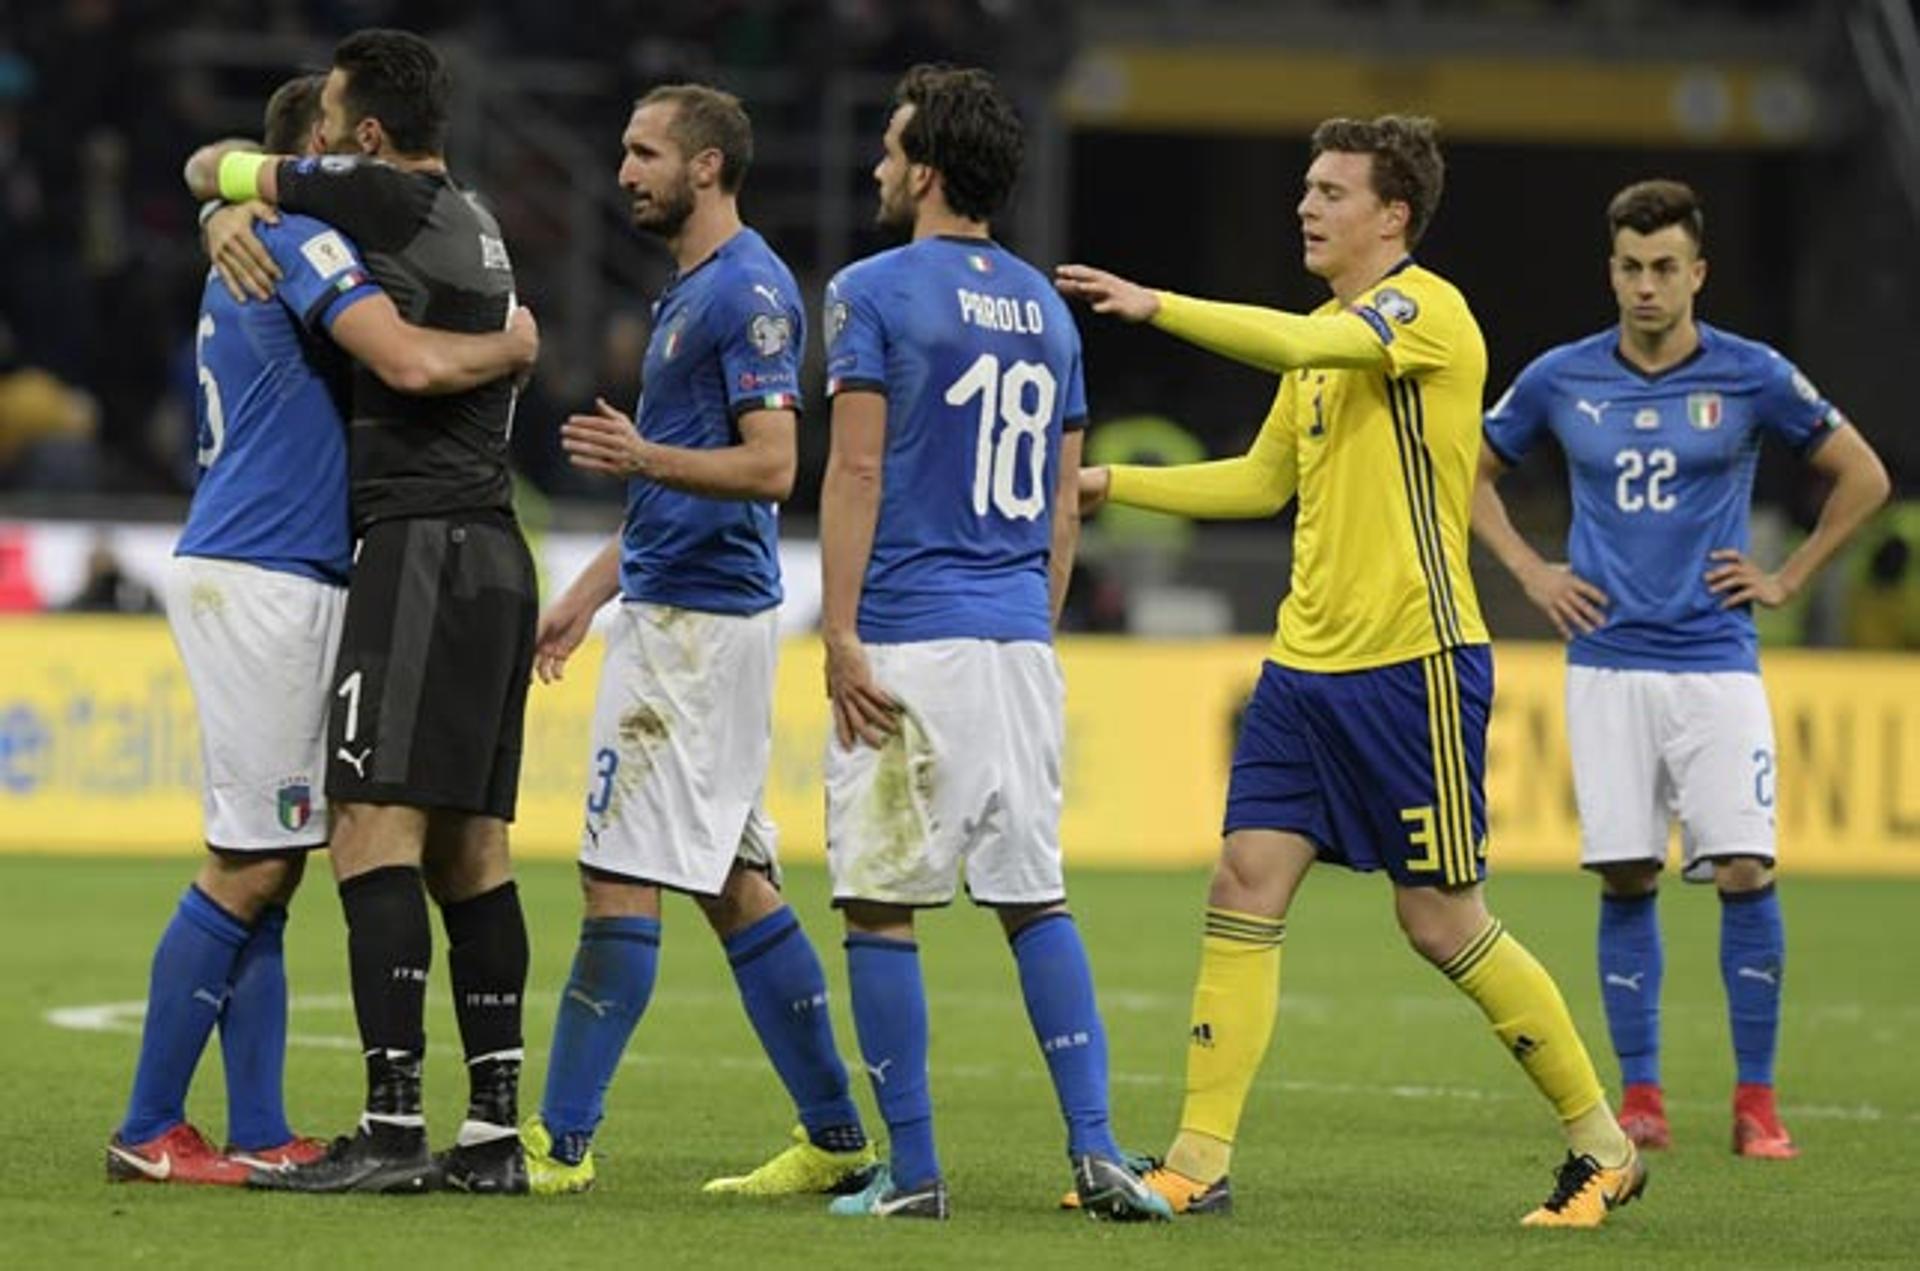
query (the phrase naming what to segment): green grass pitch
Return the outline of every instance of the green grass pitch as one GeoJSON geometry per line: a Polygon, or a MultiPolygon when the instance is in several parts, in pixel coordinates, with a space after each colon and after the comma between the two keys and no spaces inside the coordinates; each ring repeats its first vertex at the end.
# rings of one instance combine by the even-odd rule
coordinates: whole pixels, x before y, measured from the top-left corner
{"type": "MultiPolygon", "coordinates": [[[[783,1143],[790,1115],[735,998],[723,957],[690,904],[670,900],[659,989],[618,1077],[598,1144],[602,1183],[594,1194],[560,1199],[310,1198],[104,1183],[103,1144],[122,1111],[135,1051],[137,1012],[105,1009],[143,996],[149,950],[193,862],[0,858],[0,1057],[7,1080],[0,1176],[0,1245],[7,1265],[522,1266],[1227,1266],[1231,1265],[1488,1266],[1914,1265],[1920,1249],[1920,993],[1920,882],[1789,879],[1783,889],[1790,944],[1781,1098],[1804,1155],[1797,1163],[1739,1162],[1728,1151],[1730,1068],[1711,890],[1667,887],[1666,1081],[1677,1147],[1654,1157],[1650,1193],[1598,1233],[1522,1232],[1515,1220],[1546,1194],[1559,1147],[1550,1116],[1468,1003],[1408,951],[1392,925],[1384,881],[1321,870],[1305,887],[1289,926],[1279,1033],[1247,1113],[1235,1169],[1237,1214],[1146,1229],[1098,1226],[1053,1208],[1068,1178],[1049,1084],[1023,1017],[1013,965],[990,918],[960,906],[921,921],[933,1021],[933,1087],[956,1218],[947,1225],[835,1221],[814,1198],[762,1205],[702,1198],[702,1179],[753,1164],[783,1143]]],[[[1089,940],[1111,1037],[1117,1127],[1124,1143],[1157,1152],[1174,1128],[1204,880],[1197,874],[1083,873],[1073,878],[1075,909],[1089,940]]],[[[338,907],[320,860],[288,933],[294,994],[288,1088],[296,1125],[316,1134],[342,1131],[356,1114],[361,1087],[338,907]]],[[[1493,906],[1559,977],[1608,1083],[1615,1083],[1593,982],[1594,886],[1581,876],[1496,877],[1493,906]]],[[[539,862],[521,870],[533,942],[527,1106],[536,1105],[556,997],[579,920],[571,867],[539,862]]],[[[440,948],[430,998],[429,1118],[441,1138],[456,1126],[464,1091],[440,948]]],[[[838,931],[821,872],[796,868],[788,888],[830,971],[841,1048],[854,1054],[838,931]]],[[[218,1141],[224,1117],[216,1048],[193,1095],[192,1115],[218,1141]]],[[[864,1077],[857,1094],[877,1127],[864,1077]]]]}

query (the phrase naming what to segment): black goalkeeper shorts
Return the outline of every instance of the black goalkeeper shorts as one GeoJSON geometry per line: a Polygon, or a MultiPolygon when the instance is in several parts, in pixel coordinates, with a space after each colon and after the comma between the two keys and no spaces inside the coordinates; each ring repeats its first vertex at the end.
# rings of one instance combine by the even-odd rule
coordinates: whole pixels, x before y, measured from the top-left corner
{"type": "Polygon", "coordinates": [[[537,582],[531,555],[515,521],[497,513],[463,517],[403,519],[375,523],[364,535],[357,554],[335,668],[329,722],[326,790],[329,800],[455,810],[511,820],[514,816],[537,615],[537,582]]]}

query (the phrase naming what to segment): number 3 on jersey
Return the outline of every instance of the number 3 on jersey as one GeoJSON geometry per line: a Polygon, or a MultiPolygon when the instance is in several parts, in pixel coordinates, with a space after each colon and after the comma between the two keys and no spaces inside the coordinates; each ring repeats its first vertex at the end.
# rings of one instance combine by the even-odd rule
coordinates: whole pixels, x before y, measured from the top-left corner
{"type": "Polygon", "coordinates": [[[1054,374],[1045,364],[1016,360],[1003,369],[997,356],[983,352],[946,392],[945,403],[958,407],[980,398],[972,502],[975,515],[986,516],[991,509],[1010,520],[1036,520],[1047,506],[1048,487],[1045,478],[1048,436],[1057,390],[1054,374]],[[1017,491],[1022,467],[1026,472],[1025,491],[1017,491]]]}

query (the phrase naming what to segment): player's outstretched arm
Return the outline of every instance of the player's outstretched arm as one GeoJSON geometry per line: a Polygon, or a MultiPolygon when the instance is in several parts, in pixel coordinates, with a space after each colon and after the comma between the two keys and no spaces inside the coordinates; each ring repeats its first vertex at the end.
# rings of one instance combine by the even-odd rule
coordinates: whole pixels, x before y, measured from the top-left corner
{"type": "Polygon", "coordinates": [[[1548,562],[1526,542],[1512,523],[1495,483],[1507,468],[1497,454],[1483,444],[1472,505],[1471,525],[1474,535],[1487,545],[1513,577],[1522,585],[1530,601],[1546,615],[1563,639],[1571,639],[1574,633],[1589,634],[1604,624],[1608,598],[1598,587],[1573,573],[1567,565],[1548,562]]]}
{"type": "Polygon", "coordinates": [[[462,392],[505,377],[519,375],[531,368],[538,357],[538,328],[529,309],[516,307],[505,330],[499,332],[459,333],[415,326],[402,319],[391,298],[381,291],[356,301],[334,318],[330,330],[336,342],[395,391],[412,395],[442,395],[462,392]]]}
{"type": "Polygon", "coordinates": [[[742,440],[733,446],[705,449],[664,445],[641,438],[629,416],[599,398],[592,414],[572,414],[562,426],[562,446],[576,467],[626,479],[640,478],[686,492],[718,499],[781,501],[790,496],[796,468],[796,415],[791,409],[762,409],[743,412],[735,423],[742,440]]]}
{"type": "Polygon", "coordinates": [[[1751,603],[1778,608],[1797,594],[1890,496],[1891,482],[1879,456],[1856,428],[1845,424],[1813,452],[1809,466],[1833,482],[1813,530],[1776,573],[1768,573],[1734,547],[1711,552],[1714,564],[1705,575],[1709,589],[1720,595],[1725,608],[1751,603]]]}
{"type": "Polygon", "coordinates": [[[1260,307],[1201,300],[1165,291],[1154,291],[1107,272],[1083,265],[1067,264],[1056,267],[1055,284],[1064,295],[1087,302],[1096,313],[1109,314],[1134,322],[1150,321],[1156,327],[1197,346],[1266,371],[1280,374],[1304,367],[1351,368],[1385,368],[1390,360],[1379,336],[1358,316],[1348,313],[1308,317],[1260,307]]]}
{"type": "Polygon", "coordinates": [[[1083,485],[1082,505],[1106,501],[1199,519],[1255,519],[1273,516],[1294,496],[1298,476],[1293,413],[1296,391],[1290,380],[1281,389],[1249,452],[1237,458],[1168,467],[1120,465],[1088,471],[1105,474],[1103,495],[1100,475],[1089,476],[1083,485]]]}
{"type": "Polygon", "coordinates": [[[1050,601],[1053,625],[1058,627],[1071,576],[1080,534],[1081,480],[1082,470],[1080,465],[1084,447],[1084,429],[1075,429],[1065,433],[1062,439],[1060,466],[1051,512],[1052,526],[1049,562],[1050,601]]]}
{"type": "Polygon", "coordinates": [[[534,664],[535,675],[545,684],[563,680],[565,663],[584,640],[599,609],[619,594],[620,539],[617,535],[603,547],[560,596],[541,614],[537,625],[534,664]]]}
{"type": "Polygon", "coordinates": [[[879,748],[899,729],[900,703],[876,682],[858,632],[858,610],[878,519],[883,483],[887,402],[882,393],[844,390],[833,398],[830,452],[821,493],[821,536],[823,591],[822,633],[826,656],[826,684],[839,745],[850,748],[858,741],[879,748]]]}
{"type": "Polygon", "coordinates": [[[212,142],[198,148],[191,154],[183,168],[183,179],[195,198],[203,202],[221,197],[219,171],[222,162],[228,154],[258,154],[261,149],[260,143],[249,138],[231,137],[212,142]]]}

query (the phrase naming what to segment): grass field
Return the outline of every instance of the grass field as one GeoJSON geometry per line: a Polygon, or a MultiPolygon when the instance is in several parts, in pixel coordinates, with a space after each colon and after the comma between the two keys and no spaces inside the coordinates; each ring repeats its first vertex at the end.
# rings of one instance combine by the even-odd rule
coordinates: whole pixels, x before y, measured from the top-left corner
{"type": "MultiPolygon", "coordinates": [[[[9,1267],[94,1263],[175,1265],[770,1265],[1355,1265],[1914,1265],[1920,1258],[1920,1081],[1913,1076],[1920,1047],[1920,883],[1791,879],[1785,893],[1791,948],[1781,1092],[1804,1158],[1787,1164],[1736,1161],[1727,1149],[1731,1063],[1715,951],[1717,915],[1710,891],[1670,886],[1662,903],[1668,943],[1666,1080],[1677,1147],[1656,1158],[1649,1195],[1600,1233],[1523,1233],[1514,1220],[1546,1194],[1559,1145],[1549,1117],[1468,1003],[1406,950],[1392,926],[1383,884],[1326,870],[1309,882],[1290,924],[1280,1030],[1250,1107],[1235,1168],[1237,1215],[1146,1229],[1099,1227],[1052,1208],[1067,1178],[1049,1085],[1024,1020],[1011,961],[990,919],[964,910],[930,915],[921,925],[933,1017],[933,1088],[956,1217],[944,1226],[833,1221],[811,1200],[756,1206],[703,1199],[699,1181],[753,1163],[781,1144],[790,1116],[736,1001],[723,958],[690,905],[670,905],[660,988],[627,1056],[598,1142],[602,1183],[592,1195],[554,1200],[307,1198],[103,1183],[102,1145],[121,1113],[136,1046],[138,1006],[150,950],[192,862],[0,858],[0,941],[9,987],[0,1011],[6,1153],[0,1157],[0,1248],[9,1267]]],[[[1111,1031],[1117,1128],[1128,1145],[1160,1151],[1174,1125],[1203,881],[1199,874],[1087,873],[1073,880],[1111,1031]]],[[[361,1090],[338,904],[323,882],[296,903],[288,956],[295,997],[288,1088],[297,1126],[339,1132],[355,1117],[361,1090]]],[[[1501,876],[1493,885],[1495,908],[1559,976],[1608,1081],[1613,1081],[1592,977],[1592,883],[1574,876],[1501,876]]],[[[555,998],[570,957],[578,910],[570,867],[537,863],[521,874],[534,941],[527,1106],[536,1104],[555,998]]],[[[444,1135],[456,1124],[464,1094],[441,951],[430,1001],[429,1120],[444,1135]]],[[[818,870],[794,870],[789,889],[830,970],[842,1049],[853,1050],[838,940],[818,870]]],[[[218,1141],[224,1117],[216,1051],[193,1098],[192,1116],[218,1141]]]]}

